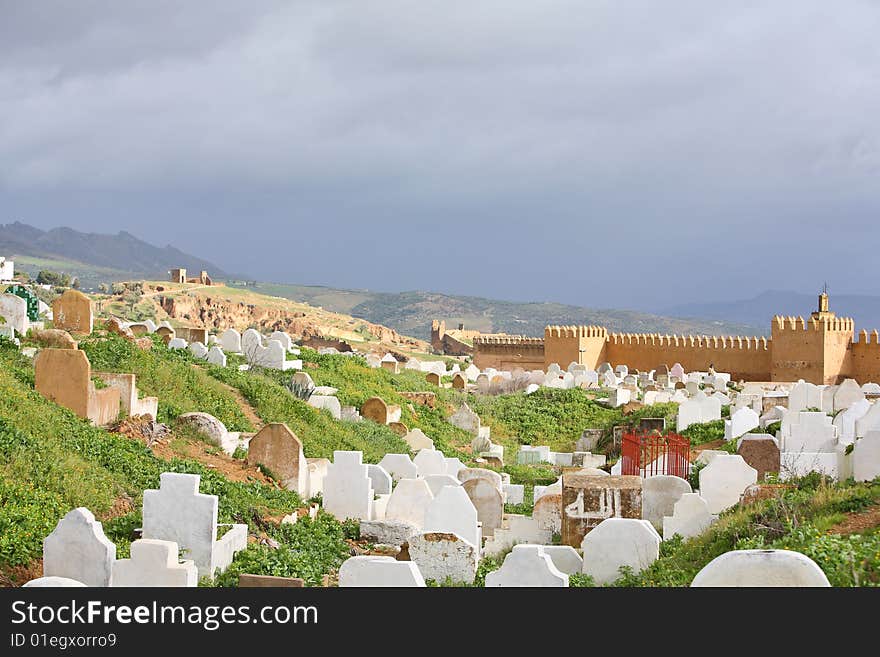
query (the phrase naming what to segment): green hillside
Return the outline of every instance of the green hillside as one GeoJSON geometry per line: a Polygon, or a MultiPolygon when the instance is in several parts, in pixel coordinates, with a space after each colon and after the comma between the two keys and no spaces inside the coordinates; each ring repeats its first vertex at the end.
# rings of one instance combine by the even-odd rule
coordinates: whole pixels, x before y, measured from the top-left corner
{"type": "MultiPolygon", "coordinates": [[[[135,372],[141,394],[160,397],[159,417],[174,431],[169,444],[155,452],[138,440],[95,427],[39,395],[33,388],[33,364],[8,341],[0,340],[0,580],[7,585],[22,582],[38,571],[42,540],[69,509],[82,505],[93,511],[125,557],[134,527],[139,527],[143,489],[156,487],[161,471],[200,473],[202,491],[220,496],[220,522],[247,522],[253,540],[214,585],[234,586],[241,572],[303,577],[309,585],[318,585],[342,563],[358,536],[357,523],[341,523],[325,514],[290,525],[279,525],[277,520],[305,503],[295,493],[281,490],[262,477],[231,475],[236,462],[206,443],[193,450],[193,438],[176,425],[176,417],[190,410],[207,410],[232,428],[253,431],[256,422],[285,421],[302,440],[306,457],[331,457],[335,449],[362,449],[366,462],[378,462],[386,452],[407,452],[407,444],[387,427],[368,422],[340,422],[291,395],[287,387],[291,374],[274,371],[238,371],[239,359],[231,357],[225,368],[195,361],[187,351],[170,351],[158,340],[145,352],[119,337],[94,335],[81,343],[96,369],[135,372]]],[[[521,444],[546,444],[557,450],[570,450],[584,428],[603,429],[603,443],[608,445],[614,425],[636,423],[640,417],[675,417],[674,403],[644,408],[630,415],[600,405],[591,391],[543,389],[535,393],[482,397],[427,385],[423,374],[409,370],[397,375],[368,367],[360,357],[323,356],[304,348],[301,356],[316,384],[336,387],[341,403],[359,406],[373,394],[402,407],[402,422],[425,432],[443,452],[471,464],[470,435],[448,424],[447,417],[465,400],[491,428],[493,441],[505,445],[505,471],[526,487],[526,502],[507,511],[530,514],[532,486],[555,482],[561,470],[548,465],[515,465],[515,454],[521,444]],[[434,391],[435,408],[410,402],[401,392],[434,391]]],[[[847,522],[875,512],[880,502],[880,482],[832,484],[812,475],[781,490],[777,497],[723,513],[721,521],[698,539],[664,542],[660,560],[639,576],[624,574],[618,585],[684,586],[703,565],[725,551],[745,547],[786,547],[804,552],[821,566],[835,586],[880,584],[880,534],[877,523],[856,523],[857,531],[846,529],[847,522]]],[[[687,431],[693,443],[716,440],[723,431],[714,423],[687,431]]],[[[498,566],[498,560],[485,559],[481,574],[498,566]]],[[[590,585],[589,579],[573,575],[572,585],[590,585]]]]}

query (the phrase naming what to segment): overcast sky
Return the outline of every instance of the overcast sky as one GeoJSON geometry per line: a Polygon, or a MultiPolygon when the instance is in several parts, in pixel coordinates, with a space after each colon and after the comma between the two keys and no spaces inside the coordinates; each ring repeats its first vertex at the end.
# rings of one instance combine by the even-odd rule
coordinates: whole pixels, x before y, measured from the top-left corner
{"type": "Polygon", "coordinates": [[[833,291],[875,293],[880,197],[880,1],[740,0],[402,1],[134,0],[0,0],[0,223],[18,220],[44,228],[65,225],[94,232],[128,231],[150,242],[175,246],[259,279],[394,291],[420,289],[520,300],[553,300],[600,307],[649,308],[694,301],[750,297],[769,288],[815,292],[826,279],[833,291]]]}

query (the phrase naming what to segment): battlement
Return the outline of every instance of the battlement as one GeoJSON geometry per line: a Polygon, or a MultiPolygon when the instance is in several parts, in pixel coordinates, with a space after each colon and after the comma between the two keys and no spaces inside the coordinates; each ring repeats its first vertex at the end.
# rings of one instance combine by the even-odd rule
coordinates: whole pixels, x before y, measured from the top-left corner
{"type": "Polygon", "coordinates": [[[519,346],[544,347],[544,339],[517,335],[481,335],[473,339],[474,345],[487,346],[491,345],[496,346],[500,346],[504,345],[511,346],[519,346]]]}
{"type": "Polygon", "coordinates": [[[880,332],[876,329],[869,333],[866,329],[862,329],[859,333],[859,341],[853,344],[866,345],[880,345],[880,332]]]}
{"type": "Polygon", "coordinates": [[[766,337],[760,336],[707,336],[646,334],[622,334],[618,333],[609,335],[610,344],[617,345],[648,346],[661,348],[678,347],[687,347],[699,349],[729,349],[768,350],[768,341],[766,337]]]}
{"type": "Polygon", "coordinates": [[[840,318],[832,316],[810,317],[807,321],[801,316],[786,316],[777,315],[773,317],[771,325],[774,332],[791,331],[799,330],[804,331],[808,330],[830,332],[853,332],[855,324],[853,318],[840,318]]]}
{"type": "Polygon", "coordinates": [[[549,337],[558,338],[581,338],[592,337],[608,338],[608,330],[604,327],[590,325],[588,326],[560,326],[556,325],[545,327],[545,338],[549,337]]]}

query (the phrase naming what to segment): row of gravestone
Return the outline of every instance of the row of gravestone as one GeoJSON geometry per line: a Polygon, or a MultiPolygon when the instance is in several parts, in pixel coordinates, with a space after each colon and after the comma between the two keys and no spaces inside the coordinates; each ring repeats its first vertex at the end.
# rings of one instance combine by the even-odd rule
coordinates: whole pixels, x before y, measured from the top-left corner
{"type": "MultiPolygon", "coordinates": [[[[485,587],[569,587],[569,574],[582,571],[591,576],[595,584],[605,584],[615,581],[623,574],[622,568],[631,568],[634,563],[640,572],[659,548],[659,538],[649,524],[639,520],[607,519],[592,533],[593,539],[585,542],[583,559],[568,546],[549,546],[523,543],[513,547],[498,570],[486,573],[485,587]],[[578,570],[578,563],[593,565],[578,570]]],[[[788,550],[734,550],[718,556],[701,569],[691,582],[691,587],[831,587],[827,577],[814,561],[802,553],[788,550]]],[[[358,556],[344,562],[339,573],[339,587],[426,587],[425,577],[415,561],[400,561],[388,556],[358,556]]]]}
{"type": "Polygon", "coordinates": [[[218,541],[218,496],[199,493],[200,476],[191,474],[163,473],[160,477],[160,489],[144,491],[142,539],[132,542],[130,559],[116,560],[116,547],[104,534],[102,526],[87,508],[74,508],[62,518],[43,544],[43,576],[69,579],[90,586],[195,586],[199,578],[211,578],[228,567],[236,553],[246,547],[248,526],[234,523],[218,541]],[[179,558],[180,551],[188,558],[181,562],[179,558]]]}

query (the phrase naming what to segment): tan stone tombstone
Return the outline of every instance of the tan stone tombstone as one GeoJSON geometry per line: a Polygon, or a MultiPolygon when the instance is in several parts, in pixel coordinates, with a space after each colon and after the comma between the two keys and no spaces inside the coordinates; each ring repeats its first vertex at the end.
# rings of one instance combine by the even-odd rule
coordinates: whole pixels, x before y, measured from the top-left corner
{"type": "Polygon", "coordinates": [[[501,492],[489,481],[483,478],[473,478],[464,482],[462,486],[477,510],[478,519],[482,524],[482,536],[487,537],[493,536],[495,529],[501,527],[504,506],[501,492]]]}
{"type": "Polygon", "coordinates": [[[387,425],[394,422],[399,422],[401,415],[401,408],[397,405],[388,405],[380,397],[373,397],[366,400],[361,407],[360,412],[363,417],[377,423],[387,425]]]}
{"type": "Polygon", "coordinates": [[[208,337],[208,331],[206,328],[192,327],[180,327],[175,330],[176,337],[180,337],[190,342],[200,342],[203,344],[207,345],[208,337]]]}
{"type": "Polygon", "coordinates": [[[642,481],[640,476],[603,476],[587,471],[585,472],[563,472],[562,497],[562,543],[576,548],[580,546],[585,535],[606,518],[629,518],[642,519],[642,481]]]}
{"type": "Polygon", "coordinates": [[[399,362],[395,361],[381,361],[381,368],[394,374],[400,374],[400,366],[399,362]]]}
{"type": "Polygon", "coordinates": [[[459,372],[454,375],[452,381],[452,388],[459,390],[464,390],[467,384],[467,380],[465,375],[459,372]]]}
{"type": "Polygon", "coordinates": [[[106,425],[118,417],[120,406],[120,390],[112,387],[97,390],[91,378],[91,366],[85,353],[77,349],[65,349],[45,348],[36,355],[35,362],[35,390],[48,399],[71,410],[80,417],[90,420],[98,426],[106,425]]]}
{"type": "Polygon", "coordinates": [[[309,473],[308,466],[304,456],[301,441],[284,423],[268,423],[249,441],[247,459],[248,465],[264,465],[273,475],[279,478],[282,485],[289,490],[293,490],[302,495],[308,495],[309,473]]]}
{"type": "Polygon", "coordinates": [[[175,330],[166,326],[161,326],[156,329],[155,333],[160,336],[163,341],[166,345],[170,342],[170,340],[176,337],[176,333],[175,330]]]}
{"type": "Polygon", "coordinates": [[[439,387],[441,384],[441,377],[435,372],[429,372],[426,376],[426,380],[429,384],[434,385],[439,387]]]}
{"type": "Polygon", "coordinates": [[[93,329],[93,318],[92,301],[84,294],[77,290],[69,289],[52,302],[53,323],[54,328],[80,334],[90,334],[93,329]]]}
{"type": "Polygon", "coordinates": [[[300,578],[295,578],[272,576],[245,574],[239,576],[238,588],[272,588],[276,587],[293,588],[300,588],[304,587],[304,580],[300,578]]]}
{"type": "Polygon", "coordinates": [[[364,418],[383,425],[388,424],[388,406],[380,397],[373,397],[366,400],[361,407],[360,412],[364,418]]]}
{"type": "Polygon", "coordinates": [[[401,437],[406,436],[409,431],[408,426],[401,422],[391,422],[387,425],[394,433],[401,437]]]}

